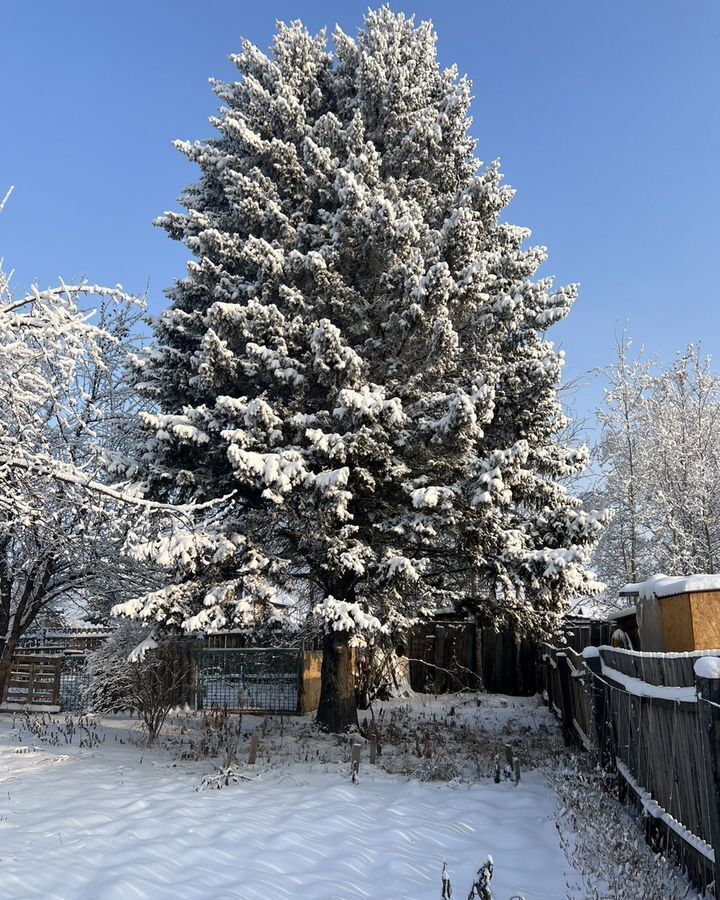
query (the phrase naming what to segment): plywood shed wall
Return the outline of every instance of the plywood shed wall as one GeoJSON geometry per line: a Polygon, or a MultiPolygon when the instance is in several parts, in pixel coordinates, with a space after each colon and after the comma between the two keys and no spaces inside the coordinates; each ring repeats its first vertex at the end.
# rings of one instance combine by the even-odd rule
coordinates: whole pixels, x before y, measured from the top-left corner
{"type": "Polygon", "coordinates": [[[666,651],[671,652],[680,652],[698,650],[720,649],[720,591],[705,591],[665,597],[660,600],[664,626],[666,651]]]}

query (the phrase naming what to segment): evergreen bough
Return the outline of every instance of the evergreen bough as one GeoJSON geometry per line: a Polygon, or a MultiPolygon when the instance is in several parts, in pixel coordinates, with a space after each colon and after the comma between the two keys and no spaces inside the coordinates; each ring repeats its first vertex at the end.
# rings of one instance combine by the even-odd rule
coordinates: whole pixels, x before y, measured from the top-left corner
{"type": "Polygon", "coordinates": [[[201,171],[181,199],[186,211],[166,213],[158,222],[194,254],[186,276],[169,291],[170,305],[157,326],[157,347],[136,362],[142,389],[161,412],[146,415],[148,488],[165,499],[203,501],[232,495],[185,529],[169,523],[135,552],[173,567],[172,584],[119,608],[123,613],[199,630],[256,622],[285,610],[289,600],[314,610],[326,631],[320,723],[336,731],[356,722],[349,646],[450,605],[474,611],[481,620],[539,632],[554,628],[569,596],[591,592],[596,584],[585,563],[601,528],[602,514],[587,513],[561,482],[587,465],[586,449],[564,446],[559,437],[567,423],[556,393],[563,360],[543,333],[567,314],[577,294],[575,285],[553,291],[551,279],[531,280],[546,256],[543,248],[523,246],[530,231],[500,221],[513,192],[503,185],[497,162],[483,168],[469,132],[470,82],[438,64],[434,29],[385,8],[369,13],[356,40],[336,28],[331,52],[324,31],[313,37],[300,22],[279,25],[269,56],[247,41],[233,60],[242,74],[238,83],[213,83],[223,108],[213,121],[218,137],[177,146],[201,171]]]}

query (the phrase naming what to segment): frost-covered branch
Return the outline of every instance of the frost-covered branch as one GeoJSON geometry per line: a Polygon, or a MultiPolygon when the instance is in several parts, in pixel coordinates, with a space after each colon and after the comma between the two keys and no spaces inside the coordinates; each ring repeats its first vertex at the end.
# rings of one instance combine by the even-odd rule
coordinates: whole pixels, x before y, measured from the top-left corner
{"type": "MultiPolygon", "coordinates": [[[[324,693],[352,680],[336,677],[349,662],[348,642],[371,622],[391,631],[440,608],[459,606],[526,632],[555,630],[569,598],[600,589],[587,561],[606,521],[603,512],[587,513],[566,484],[587,466],[588,451],[568,441],[568,420],[558,396],[564,360],[545,333],[572,309],[578,286],[559,287],[536,274],[547,258],[543,248],[527,246],[528,230],[504,221],[513,192],[504,184],[499,165],[480,166],[469,128],[471,85],[438,62],[434,29],[384,8],[368,14],[356,39],[336,30],[333,46],[298,22],[279,26],[268,56],[247,42],[235,58],[239,81],[214,87],[222,102],[214,140],[177,144],[201,173],[182,198],[183,210],[166,212],[157,223],[193,254],[187,273],[169,292],[171,304],[156,326],[156,345],[132,360],[138,384],[153,408],[144,417],[147,497],[189,499],[238,494],[214,538],[173,559],[165,589],[139,597],[132,614],[201,630],[246,621],[251,609],[275,618],[284,601],[321,611],[327,655],[343,661],[325,666],[324,693]]],[[[342,714],[329,727],[353,725],[351,690],[343,688],[342,714]]],[[[162,557],[166,543],[161,535],[154,550],[162,557]]]]}
{"type": "Polygon", "coordinates": [[[203,502],[192,502],[175,504],[157,501],[138,495],[139,485],[133,485],[125,490],[121,490],[76,470],[58,467],[48,462],[43,462],[39,460],[29,461],[0,456],[0,475],[4,467],[26,472],[31,475],[79,487],[85,490],[124,505],[135,506],[147,510],[169,513],[181,517],[222,505],[234,497],[234,492],[203,502]]]}
{"type": "Polygon", "coordinates": [[[606,370],[607,386],[605,404],[598,414],[601,431],[595,454],[602,473],[590,502],[609,506],[615,515],[596,552],[597,569],[610,586],[609,599],[614,599],[621,584],[641,582],[659,570],[675,576],[695,572],[715,573],[720,565],[720,452],[717,436],[720,425],[720,377],[713,371],[710,359],[702,356],[699,346],[690,346],[670,365],[664,366],[657,361],[632,356],[630,340],[619,342],[617,362],[606,370]]]}
{"type": "Polygon", "coordinates": [[[132,458],[139,445],[131,423],[140,401],[128,383],[126,357],[130,350],[138,348],[137,328],[144,304],[118,287],[110,288],[84,283],[42,290],[37,288],[17,299],[10,288],[10,277],[0,267],[0,691],[5,683],[10,659],[24,633],[54,611],[68,615],[74,607],[81,614],[91,608],[97,613],[120,600],[134,580],[127,571],[133,565],[136,579],[153,582],[152,572],[140,573],[140,567],[121,551],[129,524],[142,500],[142,484],[132,487],[137,465],[132,458]]]}

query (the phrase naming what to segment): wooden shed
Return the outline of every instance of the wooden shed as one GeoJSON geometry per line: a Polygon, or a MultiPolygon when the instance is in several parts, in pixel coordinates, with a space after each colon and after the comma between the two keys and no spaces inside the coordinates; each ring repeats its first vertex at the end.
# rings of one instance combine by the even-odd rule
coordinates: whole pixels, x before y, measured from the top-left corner
{"type": "Polygon", "coordinates": [[[636,608],[634,605],[618,609],[608,614],[607,617],[610,624],[608,639],[603,643],[612,644],[613,640],[613,635],[616,629],[623,631],[629,638],[631,645],[631,649],[636,651],[644,649],[641,644],[639,633],[636,608]]]}
{"type": "Polygon", "coordinates": [[[720,649],[720,576],[710,575],[695,575],[683,577],[672,577],[657,575],[643,583],[627,585],[620,592],[622,596],[636,601],[638,626],[640,643],[642,650],[664,652],[683,652],[720,649]]]}

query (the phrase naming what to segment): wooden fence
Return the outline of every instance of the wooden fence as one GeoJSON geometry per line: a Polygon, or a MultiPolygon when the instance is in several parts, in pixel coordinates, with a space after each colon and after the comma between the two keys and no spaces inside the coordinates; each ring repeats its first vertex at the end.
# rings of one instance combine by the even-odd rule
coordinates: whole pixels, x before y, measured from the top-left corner
{"type": "Polygon", "coordinates": [[[41,707],[51,710],[60,710],[60,672],[62,657],[58,655],[42,655],[18,654],[13,657],[10,672],[1,706],[9,709],[25,707],[41,707]]]}
{"type": "MultiPolygon", "coordinates": [[[[258,648],[208,649],[200,640],[177,638],[162,645],[164,676],[172,706],[195,709],[225,706],[232,711],[240,709],[256,712],[303,714],[317,709],[320,692],[322,653],[298,647],[278,649],[258,648]]],[[[1,698],[0,711],[28,708],[81,713],[89,709],[91,701],[88,690],[90,681],[85,669],[86,657],[82,655],[24,653],[13,656],[5,697],[1,698]]]]}
{"type": "Polygon", "coordinates": [[[491,692],[533,696],[541,688],[538,676],[539,644],[534,641],[517,637],[508,630],[497,631],[489,627],[484,628],[471,621],[447,618],[438,618],[412,626],[405,635],[405,649],[409,662],[410,685],[414,691],[440,693],[483,687],[491,692]]]}
{"type": "Polygon", "coordinates": [[[605,767],[616,771],[626,791],[645,818],[647,838],[656,849],[672,854],[698,886],[705,890],[713,881],[720,887],[720,677],[699,677],[693,668],[698,658],[711,653],[677,654],[649,654],[603,647],[586,649],[583,653],[546,646],[543,659],[548,703],[561,721],[565,742],[594,752],[605,767]]]}

